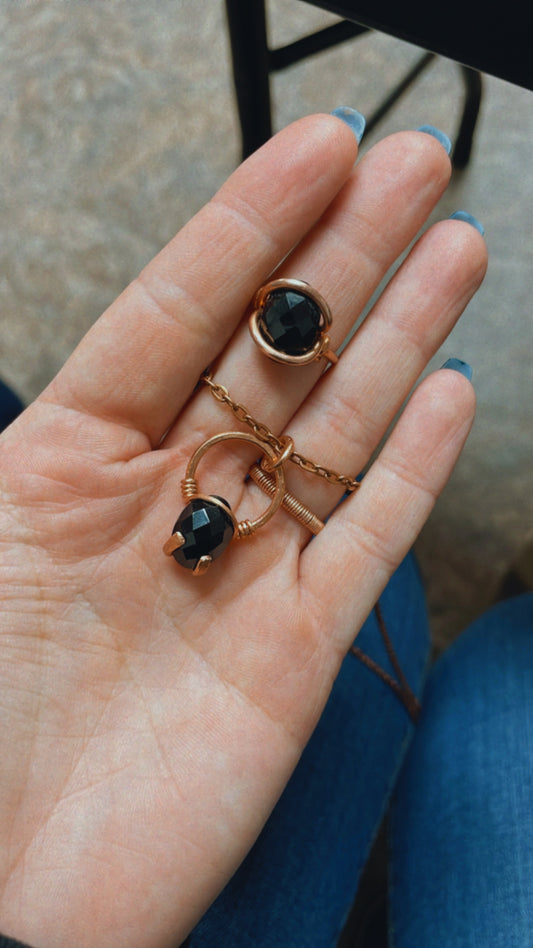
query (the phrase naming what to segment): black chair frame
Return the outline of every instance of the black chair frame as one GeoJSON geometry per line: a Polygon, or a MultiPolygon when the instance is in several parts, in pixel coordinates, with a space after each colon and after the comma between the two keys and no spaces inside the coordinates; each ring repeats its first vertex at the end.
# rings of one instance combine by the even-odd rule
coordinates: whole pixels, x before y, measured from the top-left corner
{"type": "MultiPolygon", "coordinates": [[[[242,138],[242,157],[245,158],[272,136],[272,112],[270,90],[270,74],[286,68],[313,54],[370,32],[370,28],[347,20],[342,20],[285,46],[271,49],[268,44],[265,0],[226,0],[226,11],[231,47],[234,84],[242,138]]],[[[463,111],[451,159],[456,169],[465,168],[469,161],[482,97],[482,76],[478,71],[459,64],[464,87],[463,111]]],[[[367,120],[366,133],[371,131],[422,73],[438,57],[435,53],[425,52],[367,120]]]]}

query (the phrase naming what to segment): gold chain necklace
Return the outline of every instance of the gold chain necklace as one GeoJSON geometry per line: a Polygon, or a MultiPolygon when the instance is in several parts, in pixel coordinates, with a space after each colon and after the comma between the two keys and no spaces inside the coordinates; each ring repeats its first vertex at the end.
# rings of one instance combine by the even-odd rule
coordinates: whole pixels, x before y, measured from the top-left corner
{"type": "MultiPolygon", "coordinates": [[[[236,418],[250,428],[258,439],[272,448],[280,455],[285,451],[286,442],[277,437],[265,424],[255,419],[243,405],[233,400],[225,386],[219,383],[215,382],[210,372],[206,371],[201,375],[200,379],[209,389],[216,400],[228,406],[236,418]]],[[[348,492],[354,492],[360,485],[356,479],[327,468],[308,459],[294,450],[286,458],[306,472],[316,475],[331,484],[341,486],[348,492]]]]}

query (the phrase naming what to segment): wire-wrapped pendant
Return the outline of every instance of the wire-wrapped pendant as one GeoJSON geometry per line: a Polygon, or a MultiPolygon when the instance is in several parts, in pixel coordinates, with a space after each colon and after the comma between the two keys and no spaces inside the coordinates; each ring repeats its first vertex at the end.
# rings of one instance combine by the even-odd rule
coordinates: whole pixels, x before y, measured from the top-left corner
{"type": "Polygon", "coordinates": [[[208,439],[197,448],[188,464],[185,477],[181,484],[183,498],[187,503],[175,523],[172,532],[163,549],[166,554],[173,557],[183,567],[192,571],[194,575],[201,575],[208,569],[212,562],[222,554],[232,540],[250,536],[267,523],[282,504],[285,493],[285,480],[283,468],[283,458],[278,457],[274,449],[251,434],[233,431],[223,432],[208,439]],[[275,488],[269,505],[261,516],[253,520],[237,521],[227,501],[218,495],[207,495],[200,493],[195,476],[199,461],[212,446],[227,440],[238,440],[250,443],[257,447],[267,460],[275,480],[275,488]]]}

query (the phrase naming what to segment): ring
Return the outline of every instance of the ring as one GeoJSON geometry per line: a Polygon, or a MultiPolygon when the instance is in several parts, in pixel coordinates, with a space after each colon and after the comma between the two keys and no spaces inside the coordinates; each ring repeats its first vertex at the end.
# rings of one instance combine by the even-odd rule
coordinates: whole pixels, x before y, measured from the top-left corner
{"type": "Polygon", "coordinates": [[[333,321],[329,306],[320,294],[306,282],[293,279],[278,279],[261,286],[257,291],[251,304],[249,326],[252,337],[263,353],[275,362],[302,366],[325,357],[333,365],[339,360],[331,348],[328,332],[333,321]]]}
{"type": "Polygon", "coordinates": [[[241,440],[252,444],[259,449],[268,460],[276,464],[278,457],[274,449],[248,432],[231,431],[219,433],[202,443],[195,451],[188,463],[185,478],[181,481],[182,497],[188,502],[175,523],[170,537],[163,546],[163,553],[172,557],[183,567],[193,571],[193,575],[202,575],[216,558],[222,554],[232,539],[240,539],[250,536],[267,523],[282,504],[285,493],[285,477],[282,463],[272,469],[273,489],[269,506],[260,517],[253,520],[237,521],[227,501],[220,496],[200,494],[195,476],[198,463],[212,446],[227,440],[241,440]]]}

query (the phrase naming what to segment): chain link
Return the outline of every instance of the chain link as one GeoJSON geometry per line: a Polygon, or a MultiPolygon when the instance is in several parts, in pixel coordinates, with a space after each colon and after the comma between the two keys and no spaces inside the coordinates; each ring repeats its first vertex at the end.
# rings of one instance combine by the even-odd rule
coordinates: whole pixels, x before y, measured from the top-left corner
{"type": "MultiPolygon", "coordinates": [[[[259,440],[269,445],[279,454],[284,450],[284,444],[265,424],[256,420],[248,411],[245,406],[232,399],[227,388],[223,385],[214,381],[209,371],[205,371],[199,380],[207,385],[215,399],[228,407],[239,421],[248,426],[259,440]]],[[[358,480],[338,473],[312,461],[297,452],[293,451],[288,459],[305,471],[321,478],[332,484],[342,486],[347,492],[353,492],[360,486],[358,480]]]]}

